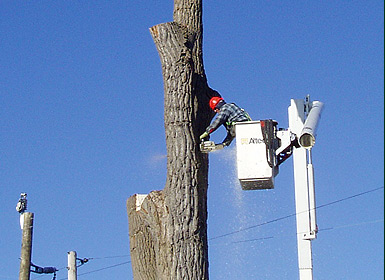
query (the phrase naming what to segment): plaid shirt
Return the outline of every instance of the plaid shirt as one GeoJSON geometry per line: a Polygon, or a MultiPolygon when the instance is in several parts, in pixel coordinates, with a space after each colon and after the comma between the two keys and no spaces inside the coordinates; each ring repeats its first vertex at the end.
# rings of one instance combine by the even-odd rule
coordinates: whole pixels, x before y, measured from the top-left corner
{"type": "Polygon", "coordinates": [[[219,112],[214,121],[207,127],[206,132],[211,133],[213,132],[223,124],[237,122],[246,121],[250,120],[246,112],[241,108],[235,104],[233,103],[226,103],[221,107],[219,112]]]}

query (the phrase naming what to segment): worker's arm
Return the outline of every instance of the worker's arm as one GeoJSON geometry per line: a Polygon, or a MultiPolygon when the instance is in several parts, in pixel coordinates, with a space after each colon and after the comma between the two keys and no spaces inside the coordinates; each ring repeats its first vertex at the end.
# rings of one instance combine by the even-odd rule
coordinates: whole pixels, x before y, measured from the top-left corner
{"type": "Polygon", "coordinates": [[[206,132],[210,134],[220,127],[220,125],[224,124],[228,118],[229,114],[228,110],[220,110],[218,114],[214,121],[207,127],[206,132]]]}

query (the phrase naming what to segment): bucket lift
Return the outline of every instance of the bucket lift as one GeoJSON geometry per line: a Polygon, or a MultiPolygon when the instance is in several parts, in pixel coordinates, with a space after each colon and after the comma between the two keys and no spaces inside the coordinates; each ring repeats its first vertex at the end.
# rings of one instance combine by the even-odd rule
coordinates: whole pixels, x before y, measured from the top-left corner
{"type": "Polygon", "coordinates": [[[254,121],[240,122],[235,124],[236,134],[237,163],[238,169],[238,177],[243,190],[270,189],[274,189],[274,177],[279,173],[277,158],[274,153],[278,147],[278,138],[276,137],[277,129],[276,127],[278,123],[273,120],[263,120],[259,121],[254,121]]]}
{"type": "Polygon", "coordinates": [[[278,166],[293,154],[295,190],[297,233],[298,260],[300,280],[313,280],[313,275],[311,242],[316,236],[318,230],[316,222],[315,203],[314,176],[311,154],[311,148],[315,145],[316,130],[322,111],[323,103],[318,101],[311,102],[309,95],[305,99],[291,100],[291,104],[288,109],[289,121],[289,128],[285,130],[276,128],[277,122],[270,120],[236,123],[238,177],[243,190],[274,189],[274,178],[278,173],[278,166]]]}
{"type": "Polygon", "coordinates": [[[270,189],[274,188],[274,178],[278,173],[278,166],[293,154],[295,190],[297,233],[298,263],[300,280],[313,280],[312,254],[311,241],[316,238],[318,229],[316,224],[314,178],[314,171],[312,163],[311,150],[315,143],[316,131],[324,103],[317,101],[311,102],[309,95],[305,99],[291,100],[291,104],[288,109],[289,126],[287,130],[276,130],[277,122],[271,120],[236,123],[238,177],[243,190],[270,189]]]}
{"type": "MultiPolygon", "coordinates": [[[[297,229],[298,260],[300,280],[313,280],[311,240],[316,239],[317,229],[315,208],[314,173],[312,162],[311,150],[315,143],[316,131],[323,107],[323,103],[319,101],[310,101],[309,95],[304,99],[291,100],[291,104],[288,109],[289,123],[289,129],[277,129],[277,122],[273,120],[267,120],[240,122],[235,124],[238,177],[243,190],[274,189],[274,179],[278,174],[280,165],[293,154],[295,194],[297,229]]],[[[201,145],[209,152],[219,149],[211,140],[201,145]]]]}

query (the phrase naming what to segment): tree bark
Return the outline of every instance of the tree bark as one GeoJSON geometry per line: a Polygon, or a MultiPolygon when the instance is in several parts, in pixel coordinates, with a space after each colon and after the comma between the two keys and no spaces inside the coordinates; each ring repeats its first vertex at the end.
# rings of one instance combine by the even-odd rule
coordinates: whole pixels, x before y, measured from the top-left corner
{"type": "Polygon", "coordinates": [[[203,133],[213,116],[213,112],[209,109],[208,102],[211,97],[220,95],[215,91],[209,88],[204,71],[202,55],[202,0],[174,0],[174,22],[160,24],[150,28],[150,32],[152,36],[161,60],[164,88],[164,117],[167,152],[167,176],[165,188],[161,191],[153,191],[145,197],[137,195],[130,197],[127,201],[127,206],[129,225],[130,248],[134,279],[208,279],[207,211],[208,157],[199,151],[199,135],[203,133]]]}

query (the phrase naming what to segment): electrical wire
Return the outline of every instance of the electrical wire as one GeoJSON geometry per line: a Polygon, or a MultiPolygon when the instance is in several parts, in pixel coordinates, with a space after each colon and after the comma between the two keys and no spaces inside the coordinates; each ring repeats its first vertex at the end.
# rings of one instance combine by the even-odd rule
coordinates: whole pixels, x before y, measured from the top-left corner
{"type": "MultiPolygon", "coordinates": [[[[262,223],[247,227],[231,232],[214,237],[208,239],[209,241],[217,239],[231,235],[265,225],[286,219],[297,215],[304,212],[295,213],[277,218],[272,220],[268,221],[262,223]]],[[[374,189],[363,192],[340,199],[314,207],[317,209],[332,205],[348,200],[370,193],[377,191],[385,187],[380,187],[374,189]]],[[[384,219],[377,220],[359,223],[321,229],[318,231],[324,231],[337,229],[349,227],[358,226],[367,224],[380,222],[384,219]]],[[[123,265],[131,263],[131,261],[125,261],[127,262],[120,263],[79,274],[77,275],[80,276],[85,275],[109,269],[123,265]]],[[[267,236],[269,237],[264,237],[237,241],[231,242],[231,244],[252,242],[271,239],[275,236],[267,236]]],[[[97,257],[91,258],[87,258],[87,260],[98,259],[119,258],[128,257],[131,255],[118,255],[116,256],[97,257]]],[[[47,275],[42,275],[33,279],[37,279],[47,275]]],[[[69,279],[66,277],[57,280],[64,280],[69,279]]],[[[67,267],[65,267],[58,270],[59,271],[67,267]]]]}
{"type": "Polygon", "coordinates": [[[384,219],[379,219],[375,220],[369,221],[364,222],[351,224],[334,227],[330,227],[321,229],[318,230],[318,232],[322,231],[326,231],[339,229],[351,227],[360,226],[364,225],[377,223],[382,222],[384,222],[384,219]]]}
{"type": "MultiPolygon", "coordinates": [[[[131,261],[125,261],[127,262],[120,263],[105,267],[90,271],[78,274],[77,273],[78,278],[80,276],[89,274],[100,271],[112,268],[126,264],[131,263],[131,261]]],[[[88,260],[105,259],[117,258],[130,257],[130,255],[119,255],[117,256],[109,256],[103,257],[85,258],[88,260]]],[[[67,277],[63,278],[57,280],[66,280],[69,278],[67,277]]]]}
{"type": "MultiPolygon", "coordinates": [[[[363,222],[345,225],[335,227],[331,227],[320,229],[319,228],[319,232],[322,231],[326,231],[344,228],[359,226],[376,223],[385,221],[383,220],[385,219],[379,219],[375,220],[363,222]]],[[[220,246],[235,244],[253,242],[258,241],[267,240],[275,238],[274,236],[267,236],[269,237],[264,237],[251,239],[236,241],[224,244],[215,244],[218,245],[222,245],[220,246]]],[[[131,261],[125,261],[127,262],[120,263],[113,265],[94,270],[79,274],[76,276],[81,276],[105,270],[119,266],[131,263],[131,261]]],[[[90,260],[93,259],[102,259],[113,258],[128,257],[131,255],[123,255],[119,256],[111,256],[107,257],[91,258],[86,258],[90,260]]],[[[65,277],[58,280],[66,280],[69,278],[65,277]]],[[[43,275],[35,278],[33,279],[36,279],[47,275],[43,275]]],[[[57,271],[62,270],[61,268],[57,271]]],[[[10,279],[14,279],[12,278],[7,278],[10,279]]]]}
{"type": "Polygon", "coordinates": [[[130,255],[126,254],[128,255],[122,255],[112,256],[98,257],[88,258],[89,260],[96,259],[106,259],[117,258],[121,258],[130,257],[130,255]]]}
{"type": "Polygon", "coordinates": [[[305,213],[312,210],[321,208],[335,204],[348,200],[364,195],[370,193],[377,191],[384,188],[383,186],[374,189],[363,192],[353,195],[337,200],[327,203],[321,205],[307,211],[299,212],[300,213],[295,213],[284,216],[268,221],[262,223],[247,227],[234,231],[220,235],[207,239],[210,241],[228,236],[245,231],[262,226],[293,217],[299,214],[305,213]]]}
{"type": "MultiPolygon", "coordinates": [[[[351,224],[334,227],[323,228],[318,230],[318,232],[324,231],[328,231],[333,230],[345,228],[359,226],[370,224],[378,223],[380,222],[384,222],[384,219],[377,219],[379,220],[375,220],[358,223],[351,224]]],[[[215,245],[221,245],[219,246],[230,245],[240,243],[245,243],[258,241],[272,239],[277,237],[273,236],[270,236],[268,237],[264,237],[251,239],[236,241],[228,243],[224,243],[214,244],[215,245]]],[[[302,233],[298,233],[296,234],[301,234],[306,233],[304,232],[302,233]]],[[[212,246],[214,245],[209,245],[212,246]]]]}
{"type": "Polygon", "coordinates": [[[79,274],[77,275],[80,276],[93,273],[112,268],[123,265],[130,263],[131,263],[131,261],[127,261],[125,262],[109,266],[102,268],[87,272],[79,274]]]}
{"type": "MultiPolygon", "coordinates": [[[[88,261],[84,261],[79,265],[76,266],[79,267],[87,263],[88,263],[89,260],[108,259],[117,258],[121,258],[130,257],[130,255],[116,255],[118,256],[114,256],[96,257],[90,258],[76,259],[79,260],[86,260],[88,261]]],[[[124,263],[114,265],[104,268],[93,271],[87,272],[82,274],[78,274],[78,276],[80,276],[84,274],[89,274],[98,271],[106,269],[125,264],[131,262],[129,261],[124,263]]],[[[41,275],[32,279],[30,280],[34,280],[48,275],[41,275]]],[[[57,272],[61,270],[65,269],[68,267],[65,267],[58,269],[57,272]]],[[[60,280],[64,280],[68,279],[67,277],[65,278],[58,279],[60,280]]]]}
{"type": "MultiPolygon", "coordinates": [[[[130,263],[131,263],[131,261],[127,261],[125,262],[116,264],[105,267],[90,271],[82,273],[77,274],[78,277],[81,276],[94,273],[97,272],[109,269],[123,265],[130,263]]],[[[58,279],[61,280],[67,280],[68,278],[69,277],[65,277],[65,278],[58,279]]],[[[109,257],[103,257],[99,259],[107,258],[109,257]]],[[[91,259],[90,257],[89,259],[91,259]]]]}
{"type": "Polygon", "coordinates": [[[363,192],[353,195],[337,200],[332,202],[321,205],[317,207],[314,208],[317,209],[332,205],[338,203],[355,198],[363,195],[377,191],[381,189],[385,189],[384,188],[383,186],[374,189],[363,192]]]}

